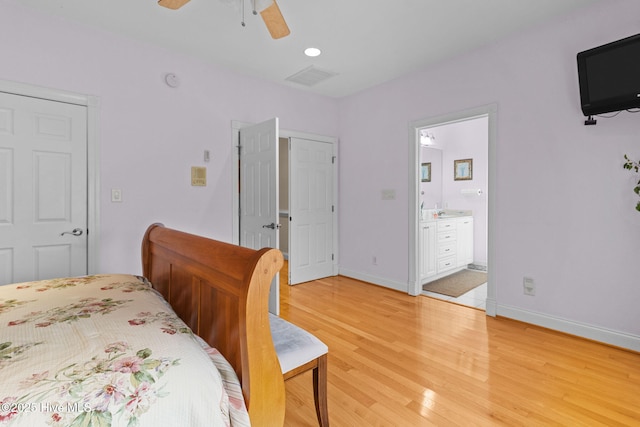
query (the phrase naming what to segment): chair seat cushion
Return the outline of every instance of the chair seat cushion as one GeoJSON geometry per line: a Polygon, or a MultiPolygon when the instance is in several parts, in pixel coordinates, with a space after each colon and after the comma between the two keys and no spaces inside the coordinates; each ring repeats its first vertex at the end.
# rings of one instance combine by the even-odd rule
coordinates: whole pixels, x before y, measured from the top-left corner
{"type": "Polygon", "coordinates": [[[282,373],[284,374],[295,368],[311,361],[319,357],[328,352],[328,347],[315,336],[303,329],[275,315],[270,314],[270,326],[275,348],[281,367],[282,373]]]}

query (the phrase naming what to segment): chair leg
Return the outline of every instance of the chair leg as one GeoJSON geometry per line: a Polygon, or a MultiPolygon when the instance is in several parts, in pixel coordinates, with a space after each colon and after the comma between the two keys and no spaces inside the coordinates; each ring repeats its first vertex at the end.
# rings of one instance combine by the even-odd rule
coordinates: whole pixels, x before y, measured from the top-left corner
{"type": "Polygon", "coordinates": [[[313,380],[314,398],[317,416],[320,427],[329,427],[329,421],[327,399],[327,354],[324,354],[317,359],[317,367],[313,369],[313,380]]]}

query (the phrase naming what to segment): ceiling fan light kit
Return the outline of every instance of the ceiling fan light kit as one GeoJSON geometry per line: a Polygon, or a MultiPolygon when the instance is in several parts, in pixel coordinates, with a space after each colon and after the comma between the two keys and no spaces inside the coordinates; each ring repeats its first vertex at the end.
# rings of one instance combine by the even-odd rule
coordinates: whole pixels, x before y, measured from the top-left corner
{"type": "MultiPolygon", "coordinates": [[[[254,16],[259,11],[260,14],[270,34],[273,39],[278,39],[286,36],[290,34],[290,30],[284,18],[278,5],[275,0],[252,0],[253,12],[254,16]]],[[[158,0],[158,4],[169,9],[176,10],[180,8],[190,0],[158,0]]],[[[242,3],[243,15],[242,26],[245,26],[244,19],[244,0],[238,0],[242,3]]]]}

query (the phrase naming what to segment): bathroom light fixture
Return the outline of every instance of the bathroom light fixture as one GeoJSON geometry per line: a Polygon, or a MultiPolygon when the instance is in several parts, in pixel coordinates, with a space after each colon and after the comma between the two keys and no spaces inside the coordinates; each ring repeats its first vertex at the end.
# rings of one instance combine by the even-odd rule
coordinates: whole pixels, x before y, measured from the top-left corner
{"type": "Polygon", "coordinates": [[[422,129],[419,131],[420,141],[420,145],[425,146],[429,146],[435,144],[435,136],[431,133],[429,133],[427,129],[422,129]]]}
{"type": "Polygon", "coordinates": [[[320,55],[321,54],[321,50],[317,48],[311,47],[310,48],[306,48],[304,51],[305,55],[311,57],[316,57],[320,55]]]}

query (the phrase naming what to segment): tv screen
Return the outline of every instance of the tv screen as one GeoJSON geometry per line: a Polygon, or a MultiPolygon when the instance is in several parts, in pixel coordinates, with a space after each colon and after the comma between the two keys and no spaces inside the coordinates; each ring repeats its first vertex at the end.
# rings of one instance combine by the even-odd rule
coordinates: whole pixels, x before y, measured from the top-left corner
{"type": "Polygon", "coordinates": [[[623,39],[578,53],[577,58],[581,104],[581,108],[585,116],[640,107],[640,34],[623,39]]]}

